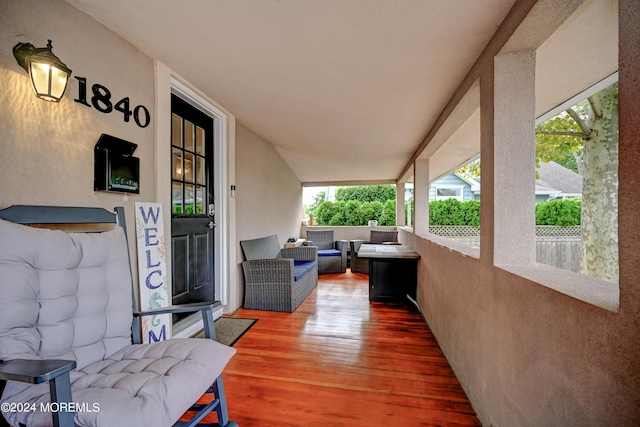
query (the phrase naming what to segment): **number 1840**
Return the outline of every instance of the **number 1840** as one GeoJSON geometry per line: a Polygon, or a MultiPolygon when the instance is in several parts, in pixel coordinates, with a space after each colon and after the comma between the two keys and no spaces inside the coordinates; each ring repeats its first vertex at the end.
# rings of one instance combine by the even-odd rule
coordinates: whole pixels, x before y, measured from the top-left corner
{"type": "Polygon", "coordinates": [[[108,114],[115,110],[122,113],[125,122],[129,122],[131,115],[138,127],[145,128],[150,124],[150,114],[148,110],[145,106],[141,105],[136,106],[133,110],[131,110],[129,97],[125,97],[113,104],[112,95],[109,89],[102,85],[96,83],[92,85],[91,90],[93,94],[88,100],[87,87],[87,79],[83,77],[74,76],[78,83],[78,96],[74,101],[89,107],[93,106],[97,110],[103,113],[108,114]]]}

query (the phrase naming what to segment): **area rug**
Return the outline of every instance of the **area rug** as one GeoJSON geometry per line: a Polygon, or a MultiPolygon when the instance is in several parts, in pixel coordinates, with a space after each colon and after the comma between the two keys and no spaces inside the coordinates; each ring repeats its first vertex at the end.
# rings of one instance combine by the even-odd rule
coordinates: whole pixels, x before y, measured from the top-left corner
{"type": "MultiPolygon", "coordinates": [[[[216,340],[221,343],[229,346],[233,346],[253,325],[258,319],[232,318],[221,317],[214,322],[214,324],[216,335],[216,340]]],[[[201,338],[205,338],[204,331],[195,336],[201,338]]]]}

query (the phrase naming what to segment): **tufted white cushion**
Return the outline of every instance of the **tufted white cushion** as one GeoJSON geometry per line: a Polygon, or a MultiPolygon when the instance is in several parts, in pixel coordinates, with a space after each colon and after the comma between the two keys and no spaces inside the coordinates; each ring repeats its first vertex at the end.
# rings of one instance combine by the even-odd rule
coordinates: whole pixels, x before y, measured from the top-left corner
{"type": "MultiPolygon", "coordinates": [[[[75,414],[75,423],[79,426],[171,426],[206,390],[220,374],[234,353],[234,349],[206,339],[176,339],[152,344],[130,345],[132,313],[131,280],[126,242],[123,230],[119,227],[104,233],[70,233],[28,227],[0,220],[0,356],[1,360],[50,358],[76,360],[77,368],[71,375],[73,401],[93,410],[98,403],[99,411],[80,411],[75,414]]],[[[33,385],[9,381],[4,391],[1,401],[40,404],[50,401],[48,384],[33,385]]],[[[52,424],[51,414],[38,412],[4,413],[12,425],[48,426],[52,424]]]]}

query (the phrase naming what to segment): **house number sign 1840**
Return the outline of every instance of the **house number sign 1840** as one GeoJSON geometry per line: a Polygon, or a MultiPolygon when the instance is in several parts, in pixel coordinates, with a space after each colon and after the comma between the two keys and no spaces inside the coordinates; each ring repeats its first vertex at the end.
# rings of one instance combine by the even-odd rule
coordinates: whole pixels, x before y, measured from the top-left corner
{"type": "Polygon", "coordinates": [[[145,128],[150,124],[150,114],[148,110],[145,106],[141,105],[136,106],[133,110],[131,110],[129,97],[122,98],[114,104],[111,99],[112,95],[109,89],[102,85],[98,84],[93,84],[91,88],[93,94],[89,99],[87,92],[87,79],[84,77],[74,76],[78,83],[78,96],[74,101],[89,107],[93,106],[97,110],[106,114],[113,112],[114,110],[122,113],[125,122],[129,122],[131,115],[138,127],[145,128]]]}

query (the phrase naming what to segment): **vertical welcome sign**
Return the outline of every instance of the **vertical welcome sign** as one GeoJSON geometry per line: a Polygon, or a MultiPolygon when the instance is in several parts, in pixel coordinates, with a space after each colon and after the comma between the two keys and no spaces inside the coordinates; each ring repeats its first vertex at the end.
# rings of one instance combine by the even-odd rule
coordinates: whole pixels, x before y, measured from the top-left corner
{"type": "MultiPolygon", "coordinates": [[[[166,251],[162,212],[162,205],[158,203],[147,203],[135,202],[136,218],[136,228],[141,311],[155,309],[170,305],[170,297],[166,263],[166,251]]],[[[143,343],[167,340],[171,335],[171,314],[162,314],[160,315],[142,317],[142,333],[143,343]]]]}

